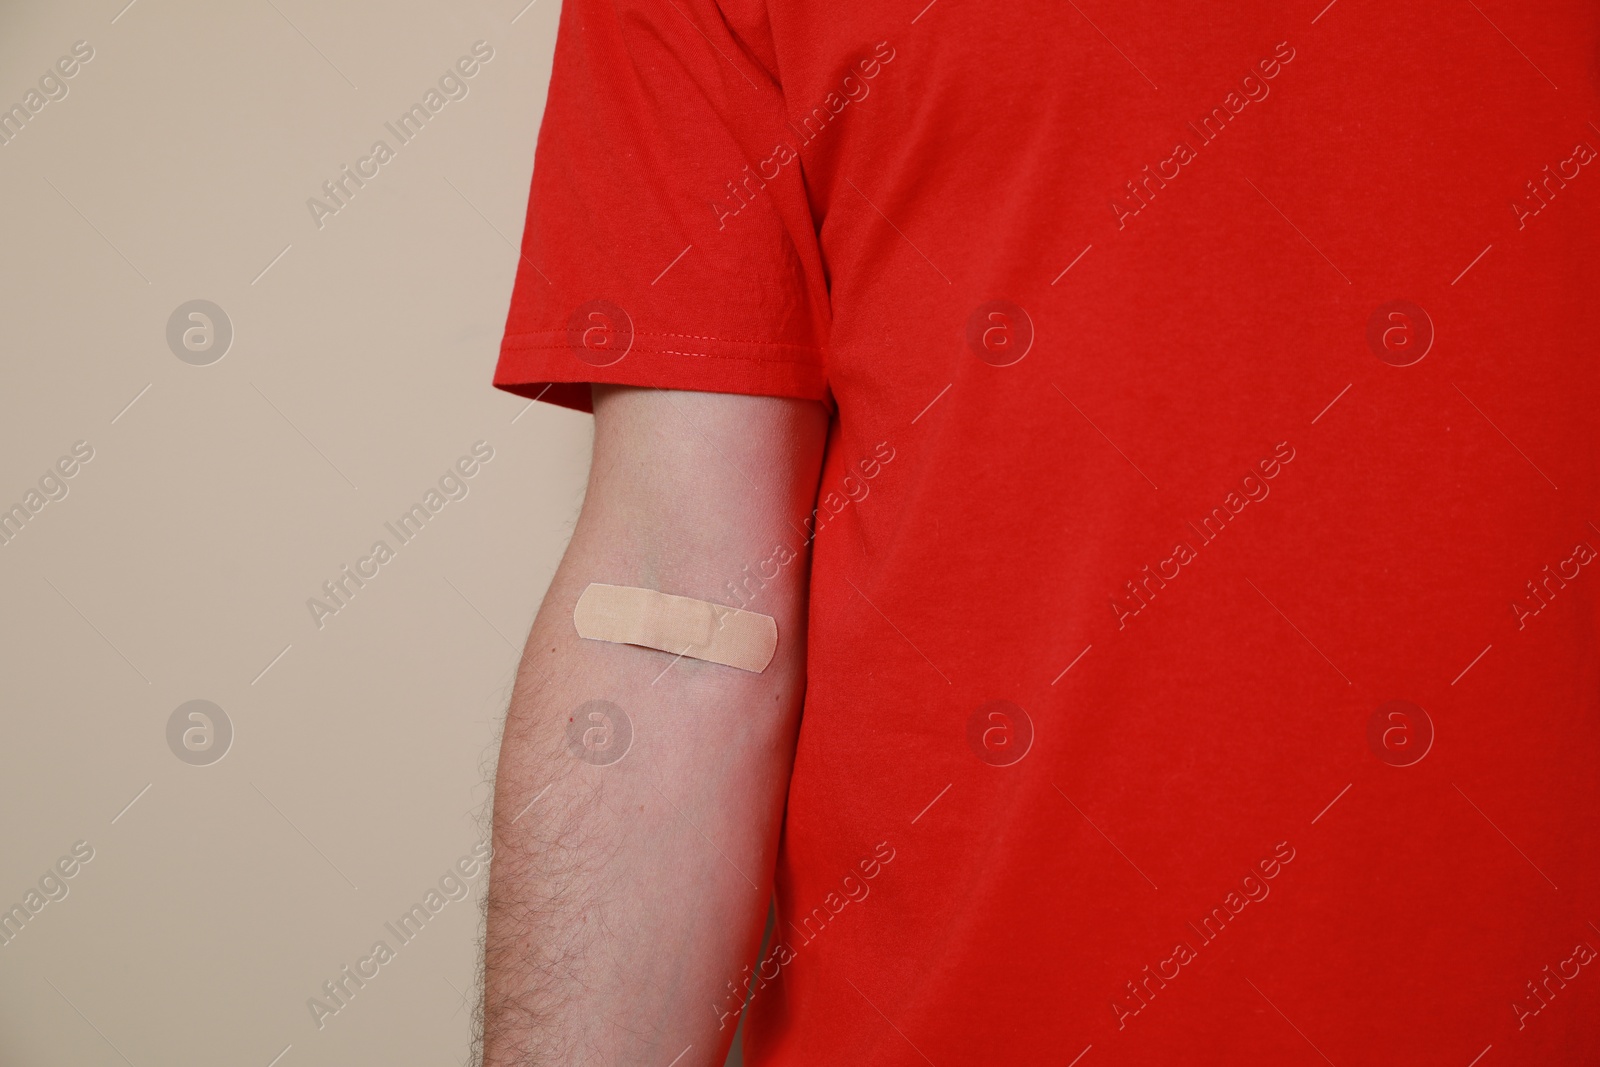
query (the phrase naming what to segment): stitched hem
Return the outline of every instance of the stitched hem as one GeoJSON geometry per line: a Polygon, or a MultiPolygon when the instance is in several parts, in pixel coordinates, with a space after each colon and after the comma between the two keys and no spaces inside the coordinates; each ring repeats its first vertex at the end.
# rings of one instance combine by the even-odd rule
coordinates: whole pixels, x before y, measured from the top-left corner
{"type": "Polygon", "coordinates": [[[492,385],[518,395],[582,411],[592,411],[588,384],[595,383],[818,400],[833,410],[820,349],[779,342],[746,342],[668,334],[636,335],[625,355],[604,367],[590,363],[569,342],[566,330],[508,335],[503,339],[492,385]],[[701,340],[701,345],[683,345],[684,340],[701,340]]]}
{"type": "MultiPolygon", "coordinates": [[[[627,355],[639,354],[787,364],[814,367],[820,371],[824,365],[823,352],[819,347],[772,341],[733,339],[702,335],[637,332],[627,355]]],[[[577,356],[566,329],[504,335],[501,352],[565,351],[573,354],[575,361],[584,362],[577,356]]]]}

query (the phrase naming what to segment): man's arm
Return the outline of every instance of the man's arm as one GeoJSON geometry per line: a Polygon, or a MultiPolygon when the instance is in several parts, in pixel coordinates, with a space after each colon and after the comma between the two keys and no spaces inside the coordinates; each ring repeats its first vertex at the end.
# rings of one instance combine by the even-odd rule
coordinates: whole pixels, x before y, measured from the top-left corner
{"type": "Polygon", "coordinates": [[[741,970],[756,954],[766,911],[804,684],[807,554],[801,530],[815,497],[828,417],[819,403],[775,398],[595,386],[595,445],[588,489],[575,531],[531,630],[505,724],[495,782],[482,1012],[484,1067],[542,1064],[667,1064],[692,1045],[675,1067],[722,1064],[742,999],[741,970]],[[744,606],[777,619],[775,658],[760,674],[638,647],[580,639],[571,618],[577,598],[590,582],[635,586],[736,606],[727,583],[779,569],[744,606]],[[632,747],[616,759],[629,729],[632,747]]]}

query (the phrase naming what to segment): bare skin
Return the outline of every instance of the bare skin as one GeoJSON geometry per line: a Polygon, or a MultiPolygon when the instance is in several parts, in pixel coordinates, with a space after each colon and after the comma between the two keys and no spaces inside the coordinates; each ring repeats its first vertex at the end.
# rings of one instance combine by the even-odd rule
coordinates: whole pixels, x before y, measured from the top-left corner
{"type": "Polygon", "coordinates": [[[495,784],[480,1027],[483,1067],[609,1064],[716,1067],[726,1055],[737,1017],[722,1017],[732,982],[755,957],[767,906],[804,685],[807,560],[802,530],[815,497],[828,418],[820,404],[774,398],[595,386],[595,447],[588,489],[573,537],[531,629],[505,723],[495,784]],[[571,611],[589,582],[639,586],[739,606],[725,583],[749,574],[777,571],[746,605],[776,619],[780,638],[773,662],[760,674],[632,646],[582,640],[575,634],[571,611]],[[631,725],[631,745],[622,757],[622,716],[592,717],[594,699],[614,704],[631,725]],[[793,554],[780,567],[773,556],[780,544],[793,554]]]}

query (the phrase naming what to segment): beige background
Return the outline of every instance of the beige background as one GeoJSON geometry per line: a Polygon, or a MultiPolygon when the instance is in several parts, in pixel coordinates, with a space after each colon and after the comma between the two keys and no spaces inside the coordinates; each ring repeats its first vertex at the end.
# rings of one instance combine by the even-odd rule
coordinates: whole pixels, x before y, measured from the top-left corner
{"type": "Polygon", "coordinates": [[[0,953],[0,1062],[11,1066],[456,1064],[465,1058],[478,926],[476,899],[449,903],[319,1031],[306,1001],[389,934],[385,929],[479,841],[488,763],[522,640],[572,526],[586,473],[590,418],[494,391],[489,384],[510,290],[558,12],[557,0],[314,3],[309,0],[54,0],[0,4],[0,105],[10,106],[80,39],[96,54],[0,153],[0,332],[5,354],[0,403],[0,508],[16,503],[80,439],[95,455],[0,553],[4,735],[0,743],[0,908],[11,908],[79,840],[95,855],[0,953]],[[478,39],[495,57],[319,231],[305,202],[379,138],[478,39]],[[236,332],[226,357],[206,367],[180,362],[165,340],[168,316],[196,297],[219,304],[236,332]],[[166,741],[168,716],[191,699],[215,701],[236,730],[227,756],[207,767],[182,763],[166,741]],[[384,530],[480,439],[495,456],[407,546],[384,530]],[[305,602],[382,537],[397,554],[319,631],[305,602]]]}

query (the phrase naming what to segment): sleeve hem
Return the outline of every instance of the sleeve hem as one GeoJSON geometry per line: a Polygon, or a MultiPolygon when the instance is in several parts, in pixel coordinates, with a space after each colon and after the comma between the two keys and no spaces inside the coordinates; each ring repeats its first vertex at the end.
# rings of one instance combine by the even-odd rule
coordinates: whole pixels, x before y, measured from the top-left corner
{"type": "Polygon", "coordinates": [[[565,330],[505,335],[492,385],[515,394],[586,412],[592,410],[588,382],[683,390],[772,396],[819,401],[832,408],[822,351],[817,347],[780,342],[730,339],[688,334],[636,334],[623,357],[603,366],[589,361],[596,353],[573,347],[565,330]]]}

